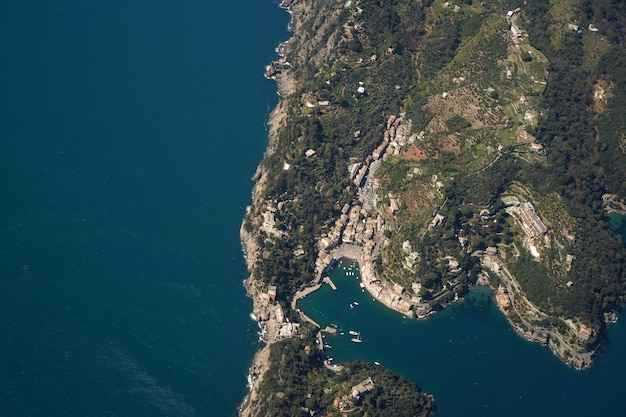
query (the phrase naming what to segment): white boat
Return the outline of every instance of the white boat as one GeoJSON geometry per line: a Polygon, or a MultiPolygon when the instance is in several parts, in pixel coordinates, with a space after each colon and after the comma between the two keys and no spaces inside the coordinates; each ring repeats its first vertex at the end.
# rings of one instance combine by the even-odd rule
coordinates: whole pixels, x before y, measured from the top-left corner
{"type": "Polygon", "coordinates": [[[350,335],[357,336],[359,335],[359,332],[352,330],[350,330],[349,333],[350,335]]]}
{"type": "Polygon", "coordinates": [[[356,306],[360,305],[359,304],[356,300],[353,304],[356,306]]]}
{"type": "Polygon", "coordinates": [[[360,333],[359,333],[356,338],[352,338],[351,341],[355,343],[362,343],[361,336],[360,338],[360,333]]]}
{"type": "Polygon", "coordinates": [[[362,288],[366,287],[364,286],[366,285],[362,282],[358,284],[360,285],[359,286],[362,288]]]}
{"type": "Polygon", "coordinates": [[[376,361],[373,363],[378,366],[380,366],[380,362],[376,361]]]}

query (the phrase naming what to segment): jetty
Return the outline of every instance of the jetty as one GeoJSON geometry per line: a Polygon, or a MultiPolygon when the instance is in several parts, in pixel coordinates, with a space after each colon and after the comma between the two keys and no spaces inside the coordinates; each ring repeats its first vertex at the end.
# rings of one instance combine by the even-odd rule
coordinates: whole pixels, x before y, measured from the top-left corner
{"type": "Polygon", "coordinates": [[[305,297],[311,293],[317,290],[321,287],[321,284],[317,284],[310,287],[308,287],[295,293],[293,297],[291,302],[291,306],[292,310],[297,310],[296,305],[298,300],[305,297]]]}
{"type": "Polygon", "coordinates": [[[328,276],[323,279],[323,282],[327,283],[332,289],[334,291],[338,290],[337,289],[337,288],[333,281],[328,276]]]}
{"type": "Polygon", "coordinates": [[[325,332],[334,335],[337,333],[337,329],[334,327],[328,326],[320,331],[325,332]]]}

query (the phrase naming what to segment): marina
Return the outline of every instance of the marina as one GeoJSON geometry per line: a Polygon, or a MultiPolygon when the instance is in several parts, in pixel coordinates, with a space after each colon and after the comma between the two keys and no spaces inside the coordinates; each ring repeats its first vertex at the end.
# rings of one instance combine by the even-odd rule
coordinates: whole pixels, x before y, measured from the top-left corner
{"type": "Polygon", "coordinates": [[[338,286],[337,292],[326,286],[300,301],[299,307],[324,326],[334,323],[337,329],[337,335],[328,335],[326,343],[332,345],[332,363],[340,364],[346,361],[361,360],[377,365],[382,365],[409,378],[434,395],[439,406],[438,417],[451,417],[471,415],[489,417],[534,415],[542,417],[556,415],[584,416],[593,415],[615,415],[614,410],[626,409],[626,398],[621,394],[622,386],[613,382],[621,380],[626,372],[626,360],[622,352],[626,339],[626,325],[623,320],[609,327],[611,343],[590,369],[581,372],[567,368],[548,350],[538,345],[531,344],[512,331],[505,319],[491,300],[492,294],[487,288],[477,288],[467,295],[462,303],[453,304],[427,320],[410,320],[362,293],[353,276],[345,276],[342,268],[336,268],[331,277],[338,286]],[[554,398],[577,398],[577,402],[555,401],[554,398]],[[357,301],[359,308],[351,309],[346,306],[357,301]],[[360,333],[363,342],[353,342],[360,333]],[[504,363],[508,372],[501,372],[504,363]],[[453,377],[448,370],[454,370],[453,377]]]}

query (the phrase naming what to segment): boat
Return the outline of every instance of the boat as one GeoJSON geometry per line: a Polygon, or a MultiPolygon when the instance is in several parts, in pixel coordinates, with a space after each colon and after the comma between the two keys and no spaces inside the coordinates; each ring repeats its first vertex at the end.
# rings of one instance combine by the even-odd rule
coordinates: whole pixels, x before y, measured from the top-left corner
{"type": "Polygon", "coordinates": [[[380,362],[376,361],[373,363],[378,366],[380,366],[380,362]]]}
{"type": "Polygon", "coordinates": [[[356,301],[352,303],[356,306],[357,306],[360,304],[356,301]]]}
{"type": "Polygon", "coordinates": [[[352,330],[350,330],[349,333],[350,335],[357,336],[359,335],[359,332],[352,330]]]}
{"type": "Polygon", "coordinates": [[[351,302],[349,305],[351,309],[355,307],[353,305],[351,302]]]}
{"type": "Polygon", "coordinates": [[[364,286],[366,285],[362,282],[358,284],[360,285],[359,286],[362,288],[366,287],[364,286]]]}
{"type": "Polygon", "coordinates": [[[358,333],[356,338],[352,338],[351,341],[355,343],[362,343],[361,336],[360,338],[360,333],[358,333]]]}

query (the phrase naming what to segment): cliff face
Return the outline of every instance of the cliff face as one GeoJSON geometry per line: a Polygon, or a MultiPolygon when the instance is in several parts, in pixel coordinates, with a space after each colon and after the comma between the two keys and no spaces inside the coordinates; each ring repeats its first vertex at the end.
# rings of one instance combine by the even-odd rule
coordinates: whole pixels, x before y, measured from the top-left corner
{"type": "Polygon", "coordinates": [[[368,289],[389,306],[407,315],[424,317],[459,298],[478,282],[499,289],[495,300],[516,330],[525,337],[548,345],[561,359],[576,367],[588,367],[595,350],[605,336],[605,322],[621,307],[626,288],[624,247],[608,228],[602,208],[603,195],[613,194],[611,201],[624,199],[625,150],[621,112],[626,102],[626,80],[619,69],[625,55],[619,40],[623,29],[592,6],[577,1],[543,4],[444,2],[354,0],[350,1],[295,0],[282,3],[292,14],[293,37],[282,46],[282,56],[266,73],[277,80],[281,101],[270,117],[270,145],[255,175],[253,202],[240,232],[251,277],[245,282],[268,344],[255,358],[251,371],[256,381],[243,415],[259,415],[264,409],[261,398],[269,398],[262,378],[280,364],[268,362],[280,333],[305,338],[312,329],[294,333],[283,325],[299,319],[290,302],[297,292],[319,278],[338,247],[348,253],[356,245],[368,289]]]}

